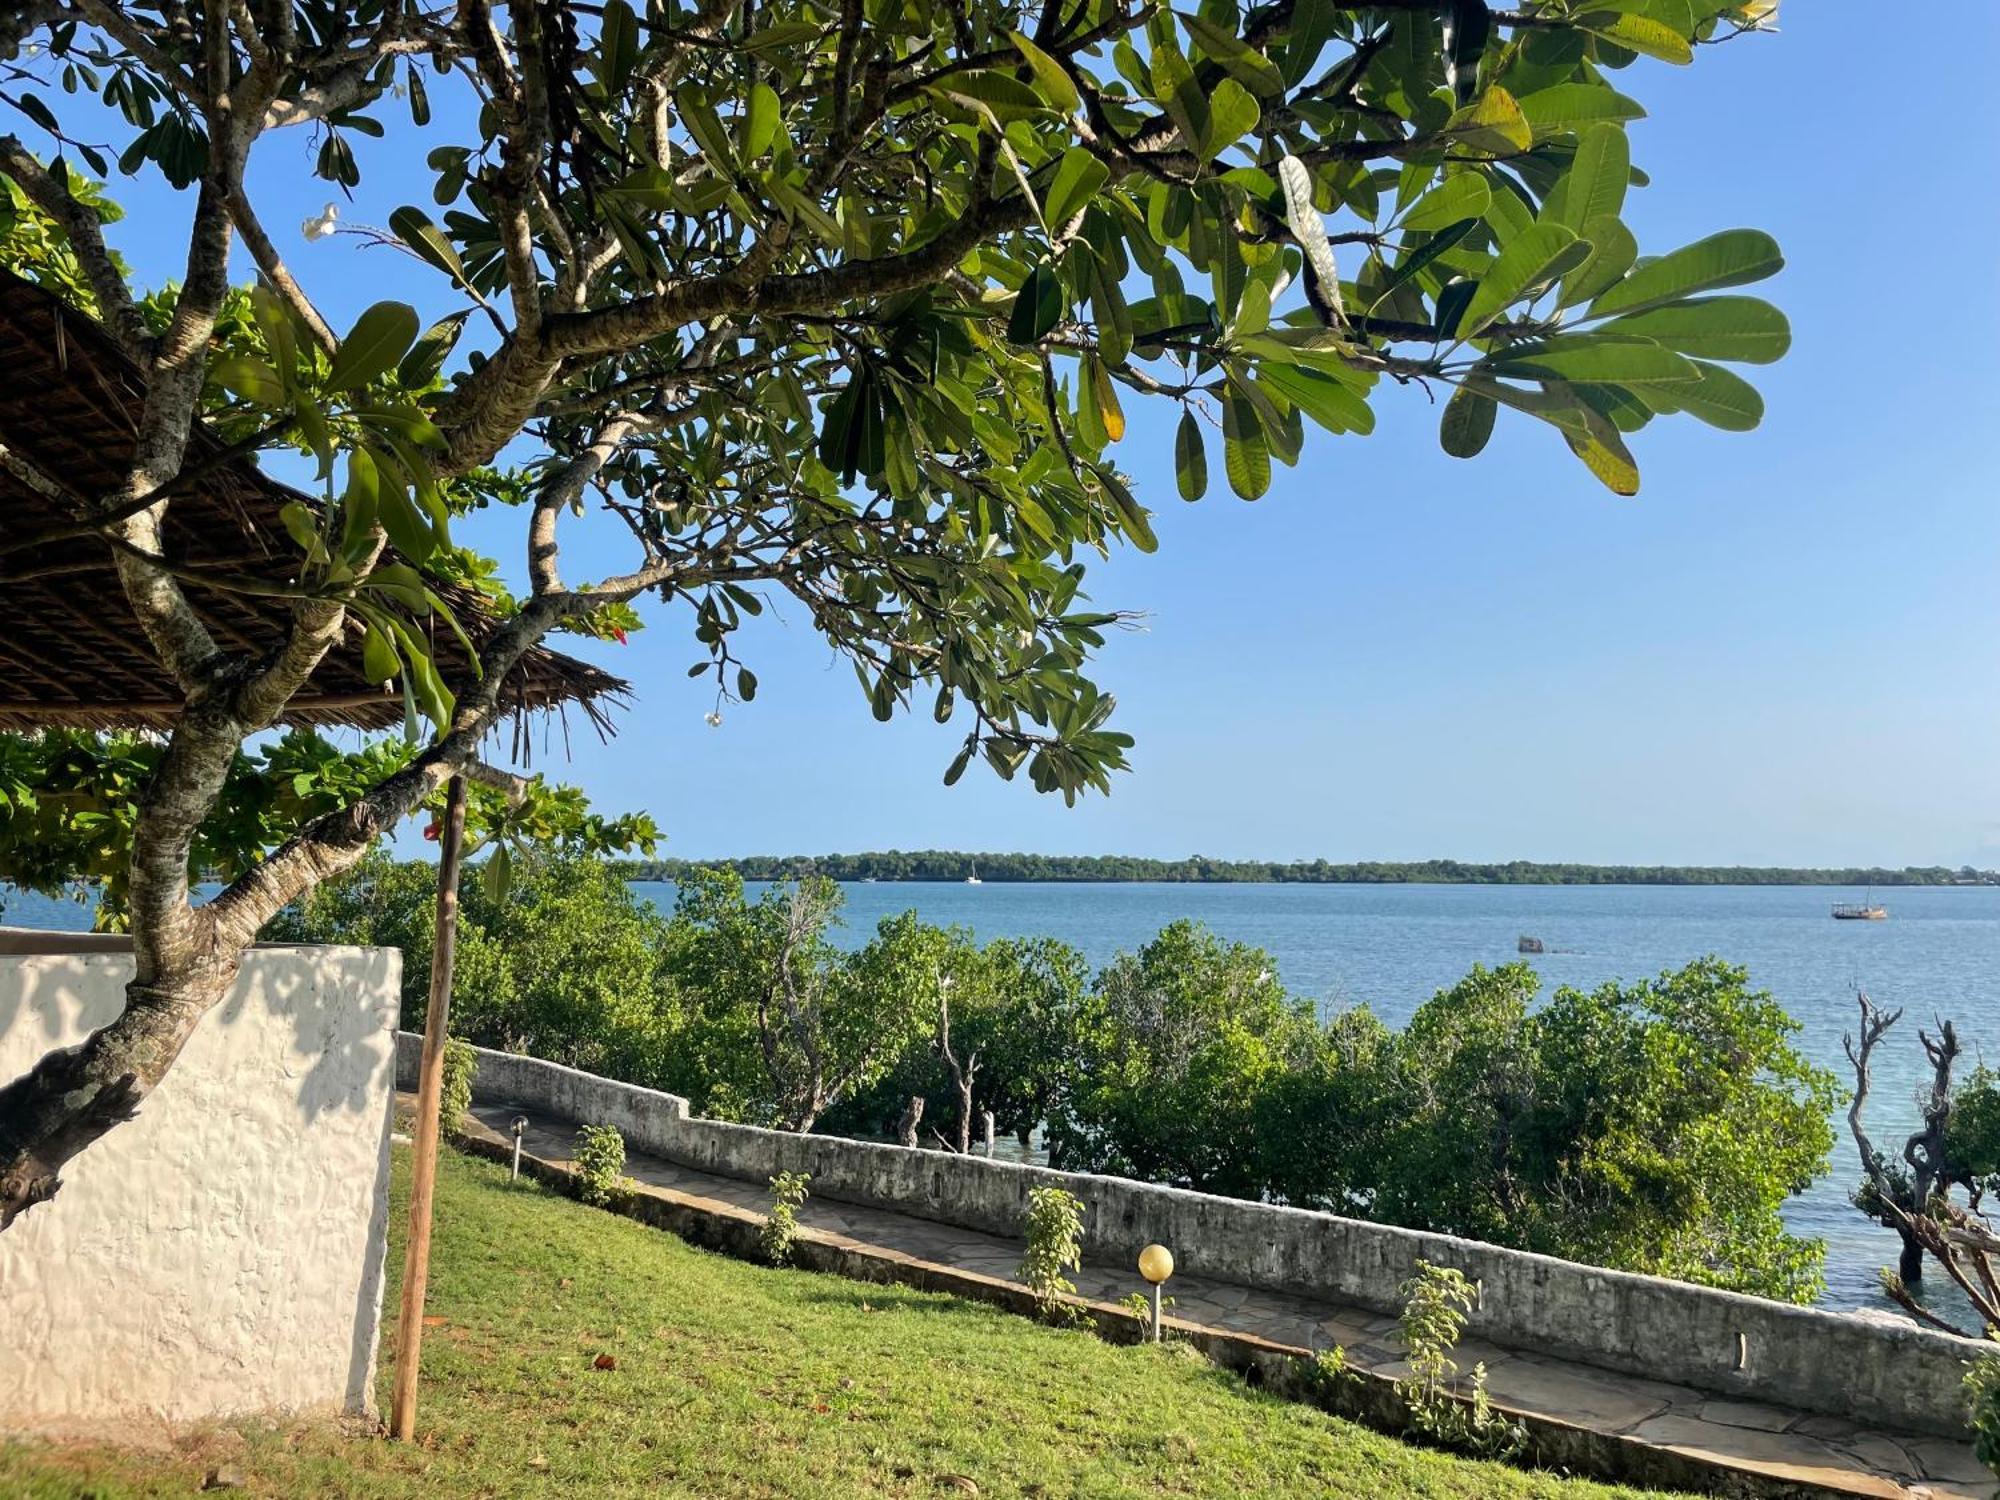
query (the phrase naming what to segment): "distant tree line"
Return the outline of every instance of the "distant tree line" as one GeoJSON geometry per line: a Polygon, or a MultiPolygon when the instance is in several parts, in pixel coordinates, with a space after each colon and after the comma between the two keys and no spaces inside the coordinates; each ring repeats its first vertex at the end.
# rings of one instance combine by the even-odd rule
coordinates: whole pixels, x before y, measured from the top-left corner
{"type": "MultiPolygon", "coordinates": [[[[464,885],[452,1027],[466,1039],[684,1095],[702,1116],[968,1151],[988,1111],[999,1130],[1043,1146],[1054,1165],[1335,1212],[1802,1302],[1820,1290],[1824,1243],[1788,1233],[1780,1208],[1828,1165],[1834,1082],[1795,1051],[1796,1024],[1740,970],[1710,958],[1652,980],[1542,994],[1528,964],[1475,970],[1393,1029],[1364,1006],[1329,1013],[1285,989],[1270,955],[1182,921],[1094,973],[1080,952],[1053,938],[976,941],[907,913],[885,918],[861,947],[831,941],[842,890],[821,876],[750,893],[731,871],[688,870],[664,913],[599,859],[519,861],[509,887],[474,879],[464,885]]],[[[435,866],[376,858],[315,890],[268,935],[284,940],[385,944],[405,950],[404,1025],[421,1025],[433,929],[435,866]]]]}
{"type": "Polygon", "coordinates": [[[1728,866],[1606,865],[1520,861],[1478,863],[1450,860],[1356,862],[1225,860],[1193,855],[1181,859],[922,850],[850,854],[760,855],[717,861],[666,859],[624,862],[627,879],[674,881],[696,865],[727,869],[750,881],[788,880],[812,873],[837,881],[958,882],[973,874],[990,882],[1075,882],[1624,885],[1735,885],[1924,886],[2000,883],[2000,873],[1971,867],[1815,868],[1728,866]]]}

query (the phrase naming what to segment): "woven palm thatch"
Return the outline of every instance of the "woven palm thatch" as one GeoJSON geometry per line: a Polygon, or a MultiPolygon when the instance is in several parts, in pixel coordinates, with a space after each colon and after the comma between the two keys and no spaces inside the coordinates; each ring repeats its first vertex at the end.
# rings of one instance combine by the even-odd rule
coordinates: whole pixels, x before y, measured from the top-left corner
{"type": "MultiPolygon", "coordinates": [[[[24,542],[77,522],[80,507],[114,490],[133,452],[145,378],[98,324],[39,287],[0,269],[0,728],[164,729],[182,707],[176,684],[151,650],[126,602],[107,543],[90,534],[24,546],[24,542]]],[[[266,576],[298,554],[278,516],[286,501],[306,498],[263,475],[248,460],[228,460],[219,438],[197,429],[187,459],[201,478],[176,492],[169,506],[162,549],[192,579],[205,570],[266,576]]],[[[393,686],[371,685],[362,671],[359,624],[351,629],[289,706],[283,719],[294,724],[387,729],[404,722],[404,699],[393,686]]],[[[537,647],[512,670],[502,696],[518,726],[526,715],[577,705],[605,732],[607,708],[629,691],[626,683],[592,665],[537,647]]],[[[220,645],[258,655],[276,646],[288,615],[289,602],[185,582],[190,602],[220,645]]],[[[436,587],[472,640],[482,645],[499,624],[472,591],[440,583],[436,587]]],[[[430,645],[440,672],[455,691],[470,681],[472,663],[454,635],[440,621],[430,645]]]]}

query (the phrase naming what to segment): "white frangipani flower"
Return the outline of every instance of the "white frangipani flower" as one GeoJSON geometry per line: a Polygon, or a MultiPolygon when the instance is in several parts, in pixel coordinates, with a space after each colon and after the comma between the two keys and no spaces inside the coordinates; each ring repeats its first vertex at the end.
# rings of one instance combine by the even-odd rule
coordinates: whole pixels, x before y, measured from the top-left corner
{"type": "Polygon", "coordinates": [[[331,236],[335,232],[338,215],[338,206],[330,201],[324,207],[320,215],[304,220],[301,227],[302,235],[309,241],[321,239],[331,236]]]}
{"type": "Polygon", "coordinates": [[[710,728],[719,728],[722,722],[722,713],[718,710],[712,710],[703,717],[710,728]]]}

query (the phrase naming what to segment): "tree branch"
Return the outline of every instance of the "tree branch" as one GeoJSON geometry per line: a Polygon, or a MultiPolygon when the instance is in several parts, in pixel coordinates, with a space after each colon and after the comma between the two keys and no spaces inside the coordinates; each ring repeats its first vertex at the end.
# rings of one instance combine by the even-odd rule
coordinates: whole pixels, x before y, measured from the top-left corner
{"type": "Polygon", "coordinates": [[[125,353],[143,368],[151,361],[150,333],[104,240],[96,213],[76,200],[65,183],[58,182],[14,135],[0,137],[0,171],[15,180],[35,205],[56,221],[75,251],[89,280],[104,322],[125,353]]]}

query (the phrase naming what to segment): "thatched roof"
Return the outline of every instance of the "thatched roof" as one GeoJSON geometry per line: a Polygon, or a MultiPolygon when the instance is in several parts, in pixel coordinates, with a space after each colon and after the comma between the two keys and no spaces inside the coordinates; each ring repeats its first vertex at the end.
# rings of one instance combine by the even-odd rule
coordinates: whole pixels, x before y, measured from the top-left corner
{"type": "MultiPolygon", "coordinates": [[[[144,377],[97,323],[42,289],[0,269],[0,469],[0,547],[76,521],[74,509],[15,472],[19,464],[58,480],[71,495],[96,497],[114,489],[131,453],[143,401],[144,377]]],[[[182,706],[176,684],[151,651],[126,602],[106,544],[88,535],[0,554],[0,730],[63,726],[96,729],[168,727],[182,706]]],[[[263,475],[247,460],[220,465],[170,502],[162,548],[178,565],[259,573],[298,554],[278,518],[284,503],[305,497],[263,475]]],[[[288,708],[287,723],[384,729],[403,723],[401,692],[369,684],[361,668],[360,627],[355,625],[288,708]]],[[[629,691],[619,678],[568,656],[537,647],[511,672],[504,696],[516,716],[577,703],[602,729],[607,702],[629,691]]],[[[273,648],[286,620],[288,602],[187,584],[188,598],[220,645],[257,654],[273,648]]],[[[498,624],[471,592],[442,584],[437,588],[475,643],[487,638],[498,624]]],[[[440,622],[431,645],[440,671],[455,691],[469,680],[471,663],[451,631],[440,622]]],[[[189,465],[213,463],[225,446],[206,429],[195,432],[189,465]]]]}

